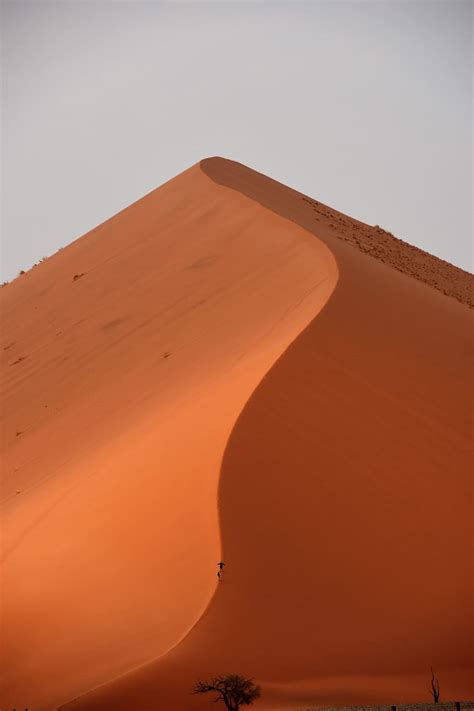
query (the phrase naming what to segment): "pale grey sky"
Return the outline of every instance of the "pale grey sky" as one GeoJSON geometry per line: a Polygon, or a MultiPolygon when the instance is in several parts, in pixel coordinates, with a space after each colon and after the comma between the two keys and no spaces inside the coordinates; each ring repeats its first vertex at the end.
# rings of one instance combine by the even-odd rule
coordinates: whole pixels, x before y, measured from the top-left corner
{"type": "Polygon", "coordinates": [[[472,3],[454,0],[246,1],[183,2],[91,0],[60,0],[53,2],[12,0],[2,2],[3,278],[7,279],[63,246],[205,156],[218,155],[235,159],[355,217],[393,231],[399,237],[460,266],[472,271],[472,3]]]}

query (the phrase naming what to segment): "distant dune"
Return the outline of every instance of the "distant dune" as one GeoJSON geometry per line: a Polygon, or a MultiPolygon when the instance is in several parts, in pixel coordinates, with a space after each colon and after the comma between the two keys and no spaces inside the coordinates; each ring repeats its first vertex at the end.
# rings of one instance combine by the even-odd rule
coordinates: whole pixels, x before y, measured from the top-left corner
{"type": "Polygon", "coordinates": [[[257,709],[428,701],[429,667],[437,669],[443,699],[474,697],[472,536],[473,498],[470,439],[472,407],[472,277],[461,270],[231,161],[212,157],[189,169],[0,290],[4,329],[2,381],[5,474],[2,496],[3,540],[3,662],[1,704],[20,709],[102,711],[194,710],[209,708],[209,699],[188,694],[196,678],[231,671],[255,677],[264,689],[257,709]],[[227,563],[220,583],[215,576],[220,557],[227,563]]]}

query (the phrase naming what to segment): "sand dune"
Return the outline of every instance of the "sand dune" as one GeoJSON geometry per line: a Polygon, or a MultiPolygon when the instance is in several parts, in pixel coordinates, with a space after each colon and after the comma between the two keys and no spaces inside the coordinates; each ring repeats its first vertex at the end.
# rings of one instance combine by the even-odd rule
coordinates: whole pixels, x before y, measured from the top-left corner
{"type": "Polygon", "coordinates": [[[472,485],[469,442],[472,395],[471,282],[468,274],[231,161],[211,158],[190,169],[2,290],[5,307],[5,439],[8,461],[4,491],[4,621],[6,645],[3,703],[47,711],[78,696],[64,708],[90,710],[205,709],[210,700],[188,695],[196,677],[231,671],[255,676],[264,688],[261,708],[427,700],[430,664],[436,668],[444,697],[473,697],[472,485]],[[216,591],[214,565],[221,555],[228,565],[216,591]]]}
{"type": "Polygon", "coordinates": [[[272,364],[327,300],[338,277],[335,261],[327,248],[291,222],[283,220],[246,197],[216,185],[196,166],[157,190],[2,290],[5,330],[3,389],[5,408],[4,435],[6,465],[3,492],[4,659],[2,702],[11,706],[48,709],[171,648],[202,614],[216,586],[215,565],[221,554],[216,499],[220,465],[230,432],[248,397],[272,364]]]}

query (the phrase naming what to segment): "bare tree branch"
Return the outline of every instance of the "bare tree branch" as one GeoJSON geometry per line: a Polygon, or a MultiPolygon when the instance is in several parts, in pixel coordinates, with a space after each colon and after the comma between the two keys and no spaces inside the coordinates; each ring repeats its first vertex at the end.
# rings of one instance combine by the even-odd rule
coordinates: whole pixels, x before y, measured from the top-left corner
{"type": "Polygon", "coordinates": [[[196,682],[191,693],[195,694],[202,693],[215,693],[217,695],[212,702],[224,701],[228,711],[238,711],[241,705],[250,705],[261,696],[261,688],[254,684],[253,680],[237,675],[229,675],[215,677],[205,681],[200,680],[196,682]]]}

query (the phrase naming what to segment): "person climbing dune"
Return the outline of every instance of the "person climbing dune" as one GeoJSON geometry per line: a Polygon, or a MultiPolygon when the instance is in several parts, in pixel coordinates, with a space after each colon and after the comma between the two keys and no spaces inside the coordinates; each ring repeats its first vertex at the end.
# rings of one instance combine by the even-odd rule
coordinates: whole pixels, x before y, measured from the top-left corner
{"type": "Polygon", "coordinates": [[[220,571],[222,571],[225,565],[226,564],[222,561],[221,561],[217,564],[218,566],[220,571]]]}

